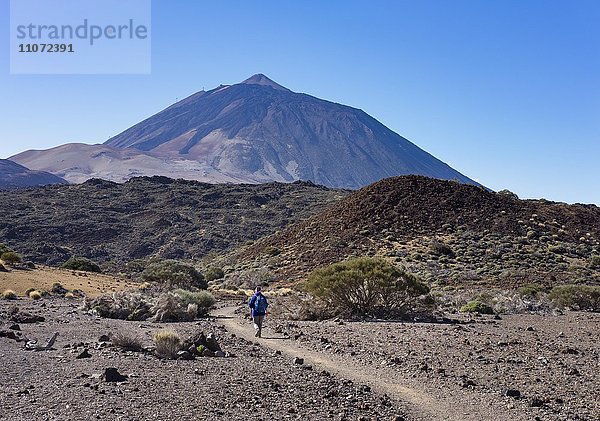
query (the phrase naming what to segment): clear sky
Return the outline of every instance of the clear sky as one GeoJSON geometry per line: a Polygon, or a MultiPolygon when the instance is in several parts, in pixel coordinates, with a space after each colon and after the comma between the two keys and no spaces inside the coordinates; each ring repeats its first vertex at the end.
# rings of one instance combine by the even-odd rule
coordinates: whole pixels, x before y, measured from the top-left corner
{"type": "Polygon", "coordinates": [[[204,1],[153,0],[152,7],[152,70],[150,75],[9,75],[8,34],[9,3],[0,1],[1,52],[0,61],[0,158],[5,158],[27,149],[43,149],[69,142],[100,143],[176,101],[199,90],[238,82],[258,72],[291,89],[362,109],[414,143],[470,177],[495,190],[507,188],[522,197],[600,204],[600,2],[596,0],[414,1],[353,0],[204,1]]]}

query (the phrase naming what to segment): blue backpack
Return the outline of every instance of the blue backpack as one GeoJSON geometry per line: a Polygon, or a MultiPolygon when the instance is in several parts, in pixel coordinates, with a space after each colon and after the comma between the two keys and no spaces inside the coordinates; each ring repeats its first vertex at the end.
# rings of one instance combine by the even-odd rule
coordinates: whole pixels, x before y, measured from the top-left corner
{"type": "Polygon", "coordinates": [[[262,294],[257,296],[254,302],[254,314],[258,314],[258,315],[266,313],[268,304],[266,299],[262,294]]]}

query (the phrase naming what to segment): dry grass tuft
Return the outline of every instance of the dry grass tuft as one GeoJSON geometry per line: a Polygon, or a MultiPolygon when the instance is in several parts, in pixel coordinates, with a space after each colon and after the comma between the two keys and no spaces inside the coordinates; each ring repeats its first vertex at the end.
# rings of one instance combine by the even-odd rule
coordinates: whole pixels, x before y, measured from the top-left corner
{"type": "Polygon", "coordinates": [[[38,291],[34,291],[36,290],[29,292],[29,298],[31,298],[33,300],[38,300],[42,298],[42,294],[38,291]]]}
{"type": "Polygon", "coordinates": [[[111,336],[111,341],[115,346],[127,351],[141,352],[143,349],[141,336],[134,334],[130,334],[123,332],[117,332],[111,336]]]}
{"type": "Polygon", "coordinates": [[[2,297],[7,300],[15,300],[17,299],[17,295],[16,294],[13,290],[8,289],[3,292],[2,297]]]}
{"type": "Polygon", "coordinates": [[[175,332],[170,330],[161,330],[154,334],[153,338],[155,343],[156,349],[156,355],[162,358],[173,359],[177,358],[177,354],[182,348],[182,340],[180,336],[175,332]]]}

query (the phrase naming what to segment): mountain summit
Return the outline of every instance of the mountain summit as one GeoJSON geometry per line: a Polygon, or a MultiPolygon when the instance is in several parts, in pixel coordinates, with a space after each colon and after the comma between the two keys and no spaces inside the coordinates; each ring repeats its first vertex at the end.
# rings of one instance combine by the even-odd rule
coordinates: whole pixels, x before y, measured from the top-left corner
{"type": "Polygon", "coordinates": [[[291,92],[290,90],[278,84],[263,74],[258,73],[254,75],[240,83],[243,84],[251,84],[265,86],[269,86],[275,89],[285,91],[291,92]]]}
{"type": "Polygon", "coordinates": [[[477,184],[391,130],[363,111],[289,90],[262,74],[257,74],[238,84],[220,86],[214,89],[193,94],[108,140],[104,145],[78,146],[83,151],[68,155],[85,159],[85,165],[58,157],[60,147],[48,156],[49,151],[26,152],[11,159],[30,167],[53,172],[71,181],[79,181],[95,176],[121,182],[135,175],[165,175],[211,182],[292,182],[298,180],[308,180],[331,187],[358,188],[390,176],[415,174],[444,179],[453,179],[465,183],[477,184]]]}

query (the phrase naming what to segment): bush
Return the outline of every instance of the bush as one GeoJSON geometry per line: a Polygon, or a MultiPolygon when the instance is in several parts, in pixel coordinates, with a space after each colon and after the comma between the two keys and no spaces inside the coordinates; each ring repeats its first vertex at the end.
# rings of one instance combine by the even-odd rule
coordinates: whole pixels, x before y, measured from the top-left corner
{"type": "Polygon", "coordinates": [[[61,283],[55,282],[52,286],[51,291],[53,294],[60,295],[66,295],[69,291],[60,284],[61,283]]]}
{"type": "Polygon", "coordinates": [[[202,291],[194,292],[178,289],[172,292],[181,298],[183,306],[187,308],[191,305],[197,306],[196,316],[203,316],[207,314],[216,301],[212,294],[207,291],[202,291]]]}
{"type": "Polygon", "coordinates": [[[151,313],[154,314],[153,319],[158,322],[167,322],[190,321],[194,319],[197,315],[199,310],[198,306],[194,304],[184,305],[182,298],[174,293],[168,292],[160,295],[151,309],[151,313]]]}
{"type": "Polygon", "coordinates": [[[576,285],[563,285],[552,288],[548,296],[554,305],[560,308],[569,308],[575,310],[584,310],[596,312],[600,312],[600,287],[596,286],[576,285]]]}
{"type": "Polygon", "coordinates": [[[2,297],[7,300],[16,300],[17,298],[17,296],[15,292],[9,289],[3,292],[2,297]]]}
{"type": "Polygon", "coordinates": [[[402,317],[415,308],[409,309],[417,297],[429,293],[429,288],[418,280],[414,275],[408,273],[381,259],[371,258],[357,258],[312,271],[306,284],[306,290],[316,297],[325,301],[339,315],[355,317],[373,316],[380,317],[402,317]]]}
{"type": "Polygon", "coordinates": [[[454,254],[455,255],[453,251],[449,246],[438,240],[436,240],[432,242],[431,247],[431,252],[436,255],[441,256],[445,256],[454,257],[454,254]]]}
{"type": "Polygon", "coordinates": [[[7,252],[14,252],[14,250],[5,244],[4,243],[0,243],[0,255],[1,255],[7,252]]]}
{"type": "Polygon", "coordinates": [[[151,319],[155,321],[164,322],[190,321],[199,316],[206,314],[215,301],[214,297],[206,291],[193,292],[182,290],[160,293],[154,289],[147,291],[124,291],[98,297],[90,300],[85,299],[83,307],[101,317],[118,319],[139,321],[151,319]]]}
{"type": "Polygon", "coordinates": [[[522,297],[529,297],[536,298],[541,293],[545,293],[548,289],[542,285],[534,283],[530,283],[522,286],[517,289],[517,293],[522,297]]]}
{"type": "Polygon", "coordinates": [[[568,252],[567,248],[562,244],[557,244],[555,245],[551,245],[548,247],[548,251],[552,252],[550,253],[560,254],[564,254],[568,252]]]}
{"type": "Polygon", "coordinates": [[[125,333],[125,332],[118,331],[111,336],[111,341],[115,346],[120,348],[126,351],[130,351],[139,352],[143,350],[142,341],[141,337],[138,335],[125,333]]]}
{"type": "Polygon", "coordinates": [[[25,296],[29,297],[31,292],[36,291],[36,289],[34,288],[28,288],[25,292],[25,296]]]}
{"type": "Polygon", "coordinates": [[[494,314],[493,308],[488,304],[482,301],[476,299],[469,302],[461,307],[460,307],[459,311],[463,313],[471,313],[490,314],[494,314]]]}
{"type": "Polygon", "coordinates": [[[153,314],[150,312],[151,304],[148,297],[139,292],[130,292],[124,291],[114,293],[110,295],[101,296],[91,300],[84,300],[84,308],[104,318],[110,318],[126,320],[139,321],[148,319],[153,314]]]}
{"type": "Polygon", "coordinates": [[[183,345],[181,337],[175,332],[168,330],[162,330],[156,333],[155,333],[153,337],[156,348],[156,355],[162,358],[173,359],[177,358],[177,353],[181,350],[183,345]]]}
{"type": "Polygon", "coordinates": [[[265,250],[265,254],[272,257],[279,255],[281,252],[281,250],[276,247],[272,246],[268,246],[265,250]]]}
{"type": "Polygon", "coordinates": [[[600,269],[600,256],[598,255],[593,255],[590,257],[589,266],[592,269],[600,269]]]}
{"type": "Polygon", "coordinates": [[[91,260],[84,257],[72,257],[68,260],[62,266],[62,268],[73,270],[76,270],[90,272],[101,273],[101,270],[99,266],[91,260]]]}
{"type": "Polygon", "coordinates": [[[503,189],[503,190],[498,191],[497,194],[512,198],[513,199],[519,199],[518,195],[514,193],[507,189],[503,189]]]}
{"type": "Polygon", "coordinates": [[[6,263],[7,264],[12,265],[17,264],[22,262],[22,260],[20,256],[16,253],[12,251],[6,251],[0,255],[0,259],[6,263]]]}
{"type": "Polygon", "coordinates": [[[33,291],[28,294],[28,295],[31,299],[36,300],[38,300],[42,298],[42,294],[38,291],[33,291]]]}
{"type": "Polygon", "coordinates": [[[197,271],[194,267],[174,260],[163,260],[163,261],[152,263],[142,272],[142,277],[145,281],[161,283],[170,288],[177,287],[186,288],[195,287],[201,289],[206,289],[208,285],[202,274],[197,271]]]}
{"type": "Polygon", "coordinates": [[[206,271],[206,272],[204,276],[207,282],[210,282],[215,280],[224,278],[225,274],[223,270],[221,268],[211,267],[206,271]]]}

